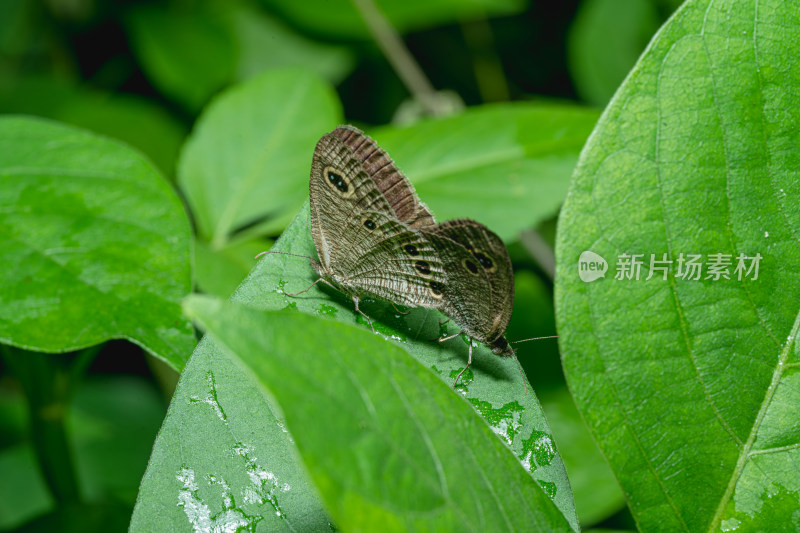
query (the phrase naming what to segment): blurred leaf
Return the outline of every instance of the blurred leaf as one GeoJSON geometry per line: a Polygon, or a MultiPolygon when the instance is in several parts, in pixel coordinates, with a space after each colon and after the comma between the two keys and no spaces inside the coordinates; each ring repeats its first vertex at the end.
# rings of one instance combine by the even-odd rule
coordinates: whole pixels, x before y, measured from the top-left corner
{"type": "Polygon", "coordinates": [[[595,105],[604,106],[615,92],[659,26],[658,12],[652,0],[583,0],[568,35],[568,52],[570,71],[578,92],[582,98],[595,105]]]}
{"type": "Polygon", "coordinates": [[[63,103],[77,97],[78,87],[73,82],[53,76],[27,76],[13,77],[12,76],[0,78],[0,112],[7,114],[15,113],[22,114],[33,114],[54,119],[63,103]]]}
{"type": "Polygon", "coordinates": [[[277,233],[290,221],[308,194],[308,182],[312,155],[318,138],[337,126],[341,119],[340,107],[333,89],[317,76],[301,70],[278,70],[267,72],[226,91],[210,104],[198,121],[182,152],[178,170],[178,178],[194,217],[199,237],[220,249],[229,241],[236,230],[246,226],[248,235],[266,234],[268,229],[277,233]]]}
{"type": "MultiPolygon", "coordinates": [[[[455,23],[472,18],[482,18],[495,15],[509,15],[523,11],[527,4],[526,0],[471,0],[466,2],[461,0],[375,0],[379,9],[388,19],[394,28],[401,33],[455,23]]],[[[364,39],[370,36],[361,16],[356,10],[352,2],[330,2],[326,0],[308,0],[301,2],[290,0],[260,0],[264,5],[279,12],[297,26],[308,28],[315,33],[343,38],[353,38],[364,39]]]]}
{"type": "Polygon", "coordinates": [[[121,140],[145,152],[166,175],[173,175],[178,150],[185,133],[183,125],[162,108],[150,101],[140,97],[122,93],[108,94],[77,86],[59,78],[37,77],[10,78],[0,83],[0,112],[32,114],[61,121],[121,140]]]}
{"type": "Polygon", "coordinates": [[[552,297],[549,290],[537,276],[527,271],[516,271],[515,276],[515,295],[513,312],[506,336],[512,344],[522,365],[536,390],[540,392],[545,388],[560,387],[564,384],[557,339],[543,339],[513,344],[518,341],[534,337],[543,337],[556,335],[556,330],[552,297]]]}
{"type": "Polygon", "coordinates": [[[231,81],[235,68],[237,50],[223,11],[212,9],[179,9],[174,3],[169,7],[140,3],[134,5],[126,14],[125,18],[133,49],[149,79],[168,97],[182,104],[191,112],[197,112],[205,104],[209,97],[231,81]]]}
{"type": "Polygon", "coordinates": [[[256,264],[255,256],[271,247],[272,241],[260,239],[232,243],[219,250],[213,249],[203,241],[196,239],[194,248],[195,256],[195,275],[198,288],[203,292],[223,297],[230,296],[256,264]]]}
{"type": "Polygon", "coordinates": [[[522,229],[533,226],[556,212],[565,196],[570,176],[579,152],[598,117],[597,111],[576,107],[550,105],[506,104],[502,105],[488,105],[470,109],[459,116],[419,123],[408,127],[385,127],[374,131],[374,137],[415,185],[422,201],[429,205],[438,220],[468,217],[485,224],[505,240],[514,239],[522,229]]]}
{"type": "Polygon", "coordinates": [[[134,49],[147,75],[164,94],[181,103],[190,111],[197,112],[216,92],[235,81],[245,79],[271,68],[286,67],[303,68],[335,83],[340,81],[355,67],[353,54],[346,47],[312,41],[296,33],[282,23],[244,2],[228,0],[222,2],[203,2],[191,5],[191,10],[141,4],[131,9],[127,18],[134,49]]]}
{"type": "Polygon", "coordinates": [[[560,219],[557,253],[557,315],[565,372],[577,404],[621,484],[640,529],[647,531],[700,530],[778,531],[796,529],[800,515],[800,379],[797,337],[800,324],[796,294],[800,294],[800,200],[796,177],[800,162],[800,63],[800,10],[779,0],[737,0],[719,4],[704,0],[687,2],[661,31],[612,101],[584,150],[560,219]],[[606,277],[587,284],[578,278],[578,259],[585,249],[597,253],[610,263],[606,277]],[[615,280],[615,264],[622,254],[644,254],[642,279],[615,280]],[[700,254],[702,280],[687,279],[685,263],[679,272],[680,254],[700,254]],[[739,254],[761,256],[758,277],[736,273],[739,254]],[[730,254],[729,279],[708,277],[714,254],[730,254]],[[650,255],[671,260],[665,280],[659,271],[647,282],[650,255]]]}
{"type": "Polygon", "coordinates": [[[0,531],[10,530],[37,516],[52,510],[55,504],[43,477],[35,455],[30,444],[20,444],[0,450],[0,471],[2,475],[0,479],[0,531]]]}
{"type": "Polygon", "coordinates": [[[269,68],[288,67],[304,67],[334,84],[339,83],[355,66],[355,55],[346,47],[313,41],[293,31],[278,20],[244,4],[231,3],[231,18],[234,34],[239,44],[239,55],[237,65],[237,79],[242,80],[269,68]]]}
{"type": "Polygon", "coordinates": [[[347,531],[475,530],[514,531],[522,527],[551,531],[570,531],[570,525],[546,494],[467,403],[400,347],[389,345],[363,329],[288,311],[266,312],[197,295],[186,300],[184,309],[232,355],[242,362],[279,404],[303,461],[339,527],[347,531]],[[372,357],[381,351],[379,361],[372,357]]]}
{"type": "MultiPolygon", "coordinates": [[[[71,403],[69,426],[71,449],[79,475],[82,495],[88,501],[121,501],[132,505],[155,436],[163,415],[163,405],[157,391],[142,379],[126,377],[107,376],[82,383],[71,403]]],[[[8,529],[55,508],[31,446],[28,442],[0,451],[0,472],[4,473],[0,481],[0,529],[8,529]]],[[[18,395],[14,405],[9,399],[3,402],[0,419],[5,418],[11,408],[25,403],[18,395]]],[[[88,526],[79,515],[72,514],[72,527],[88,526]]],[[[128,506],[124,513],[126,525],[131,512],[128,506]]],[[[56,530],[60,531],[69,524],[64,522],[56,530]]],[[[49,524],[52,517],[42,522],[49,524]]]]}
{"type": "Polygon", "coordinates": [[[88,501],[98,502],[111,500],[133,505],[152,445],[166,410],[158,392],[150,383],[138,377],[109,375],[84,381],[77,389],[71,404],[68,422],[68,428],[76,467],[83,497],[88,501]]]}
{"type": "Polygon", "coordinates": [[[625,506],[624,496],[606,460],[601,453],[582,419],[565,385],[558,389],[551,389],[540,395],[543,408],[551,425],[557,446],[565,463],[579,518],[582,527],[591,526],[610,516],[625,506]]]}
{"type": "Polygon", "coordinates": [[[8,447],[24,442],[27,438],[27,432],[28,416],[27,407],[22,396],[17,389],[0,387],[0,448],[8,447]]]}
{"type": "Polygon", "coordinates": [[[2,7],[2,16],[0,16],[0,53],[9,56],[21,55],[30,51],[34,37],[39,30],[35,14],[37,14],[37,6],[35,0],[4,0],[2,7]]]}
{"type": "Polygon", "coordinates": [[[7,268],[0,270],[0,340],[11,345],[39,351],[62,352],[91,346],[112,338],[126,338],[157,355],[176,368],[181,368],[194,343],[193,330],[181,315],[177,301],[190,291],[190,228],[180,201],[148,161],[131,149],[80,130],[42,120],[14,117],[0,118],[0,172],[5,186],[0,189],[0,257],[7,268]]]}
{"type": "Polygon", "coordinates": [[[79,504],[69,503],[59,507],[52,513],[45,515],[18,529],[16,533],[51,533],[56,531],[60,533],[84,533],[88,531],[119,532],[125,532],[131,511],[129,507],[113,503],[105,504],[79,504]]]}
{"type": "MultiPolygon", "coordinates": [[[[294,461],[294,447],[280,419],[273,419],[277,410],[269,405],[241,368],[231,362],[206,340],[197,349],[182,376],[167,417],[158,438],[139,495],[131,530],[147,531],[157,523],[183,529],[197,518],[188,507],[177,507],[178,498],[188,498],[220,521],[225,516],[238,517],[244,524],[263,519],[263,527],[307,531],[325,527],[328,519],[301,467],[294,461]],[[263,471],[272,473],[271,482],[254,486],[247,472],[263,471]],[[227,496],[238,502],[235,507],[223,505],[227,496]],[[262,495],[259,499],[244,499],[255,490],[262,495]],[[186,480],[182,486],[175,483],[176,475],[186,480]]],[[[577,528],[568,482],[539,405],[531,390],[525,397],[518,368],[513,360],[497,357],[481,345],[475,351],[473,364],[459,390],[508,444],[573,525],[577,528]]],[[[309,286],[316,277],[307,260],[277,254],[264,256],[233,298],[250,306],[271,310],[296,309],[369,329],[353,310],[352,303],[339,293],[315,286],[296,298],[285,296],[284,291],[299,291],[309,286]]],[[[466,361],[467,345],[459,339],[440,344],[429,340],[440,335],[440,314],[422,309],[401,316],[387,303],[364,301],[363,309],[372,317],[378,332],[400,343],[449,386],[466,361]]],[[[306,256],[315,253],[307,219],[308,207],[300,212],[273,249],[306,256]]],[[[306,342],[301,336],[285,336],[296,343],[306,342]]]]}
{"type": "Polygon", "coordinates": [[[184,126],[160,107],[147,100],[135,96],[118,93],[106,96],[100,94],[81,91],[72,99],[64,104],[53,118],[106,135],[125,142],[142,151],[154,162],[165,175],[174,177],[177,154],[186,132],[184,126]]]}

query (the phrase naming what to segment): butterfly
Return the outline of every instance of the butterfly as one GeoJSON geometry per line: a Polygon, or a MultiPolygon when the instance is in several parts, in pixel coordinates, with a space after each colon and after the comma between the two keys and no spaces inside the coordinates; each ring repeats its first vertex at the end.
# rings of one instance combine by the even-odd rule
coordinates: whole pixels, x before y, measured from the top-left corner
{"type": "MultiPolygon", "coordinates": [[[[376,142],[354,127],[342,126],[321,137],[314,151],[310,180],[310,225],[319,260],[310,260],[319,277],[318,281],[331,285],[351,298],[357,311],[372,325],[370,318],[360,309],[359,302],[366,297],[377,298],[408,307],[424,307],[439,310],[452,319],[461,329],[459,333],[438,340],[444,341],[461,334],[489,345],[495,355],[513,356],[514,352],[504,335],[511,316],[514,291],[512,266],[506,248],[501,239],[484,225],[469,219],[453,220],[438,224],[426,205],[419,200],[413,186],[376,142]]],[[[456,378],[456,382],[472,361],[472,341],[467,365],[456,378]]]]}

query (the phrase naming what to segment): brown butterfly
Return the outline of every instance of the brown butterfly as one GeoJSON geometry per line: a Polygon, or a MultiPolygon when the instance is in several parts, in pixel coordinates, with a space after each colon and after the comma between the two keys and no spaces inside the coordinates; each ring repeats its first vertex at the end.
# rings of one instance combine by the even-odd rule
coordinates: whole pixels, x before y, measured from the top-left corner
{"type": "MultiPolygon", "coordinates": [[[[351,126],[342,126],[322,137],[317,145],[313,156],[310,183],[310,223],[319,261],[312,260],[311,264],[320,277],[317,281],[330,284],[353,299],[356,311],[373,323],[359,308],[359,300],[368,296],[411,307],[425,307],[439,310],[450,317],[463,331],[438,340],[444,341],[461,334],[489,345],[495,354],[512,357],[514,353],[504,335],[513,307],[513,272],[507,250],[500,238],[483,225],[468,219],[453,220],[438,225],[426,206],[418,198],[412,185],[375,141],[351,126]]],[[[472,342],[470,342],[468,363],[455,380],[470,366],[472,358],[472,342]]]]}

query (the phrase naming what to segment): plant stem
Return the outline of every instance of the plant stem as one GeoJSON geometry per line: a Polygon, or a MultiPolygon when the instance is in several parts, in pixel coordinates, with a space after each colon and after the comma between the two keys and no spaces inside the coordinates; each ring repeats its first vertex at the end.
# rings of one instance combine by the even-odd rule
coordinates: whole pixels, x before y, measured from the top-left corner
{"type": "Polygon", "coordinates": [[[53,496],[61,504],[79,501],[79,489],[73,463],[70,446],[65,425],[69,407],[69,400],[75,380],[85,367],[89,358],[97,352],[97,348],[91,348],[72,358],[76,362],[72,364],[67,360],[70,356],[63,354],[47,354],[27,351],[3,345],[2,352],[5,360],[18,378],[25,393],[29,409],[32,443],[45,479],[53,496]]]}
{"type": "Polygon", "coordinates": [[[555,273],[555,259],[553,250],[544,238],[535,230],[530,229],[520,233],[520,241],[523,246],[538,264],[550,279],[554,281],[555,273]]]}
{"type": "Polygon", "coordinates": [[[460,25],[465,42],[472,51],[473,59],[473,70],[478,89],[484,102],[491,102],[508,101],[510,97],[509,90],[502,64],[495,50],[493,33],[490,25],[485,18],[478,18],[468,22],[462,22],[460,25]]]}
{"type": "Polygon", "coordinates": [[[424,108],[431,115],[441,115],[447,112],[447,108],[440,104],[435,90],[399,35],[380,11],[373,0],[352,0],[355,7],[362,17],[368,29],[379,47],[401,80],[412,95],[424,108]]]}

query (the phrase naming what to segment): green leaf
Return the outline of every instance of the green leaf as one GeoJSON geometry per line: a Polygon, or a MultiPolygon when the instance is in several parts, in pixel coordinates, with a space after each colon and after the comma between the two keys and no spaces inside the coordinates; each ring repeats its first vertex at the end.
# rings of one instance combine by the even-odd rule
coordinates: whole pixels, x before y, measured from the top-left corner
{"type": "Polygon", "coordinates": [[[118,139],[140,150],[153,160],[164,175],[174,178],[175,165],[180,146],[186,133],[186,128],[162,108],[152,102],[136,96],[123,94],[106,95],[87,91],[79,91],[74,98],[64,103],[53,118],[83,128],[118,139]]]}
{"type": "Polygon", "coordinates": [[[268,229],[278,232],[289,222],[308,194],[308,180],[312,155],[316,144],[320,137],[337,126],[341,115],[340,106],[333,89],[318,77],[305,71],[288,69],[269,71],[226,91],[210,104],[198,121],[182,152],[178,170],[178,180],[194,216],[200,238],[220,248],[230,241],[234,232],[246,227],[249,235],[265,234],[268,229]]]}
{"type": "MultiPolygon", "coordinates": [[[[93,502],[113,501],[127,505],[122,509],[125,521],[129,518],[131,510],[152,443],[164,414],[163,402],[157,391],[143,379],[126,376],[105,376],[101,379],[90,379],[81,384],[70,404],[67,427],[70,446],[81,488],[81,496],[84,501],[93,502]]],[[[6,530],[56,510],[56,504],[42,475],[32,443],[26,441],[0,450],[0,471],[4,472],[0,486],[0,529],[6,530]]],[[[26,409],[25,400],[21,394],[5,397],[0,405],[0,420],[14,415],[15,408],[26,409]]],[[[86,518],[77,513],[68,515],[73,527],[91,530],[86,518]]],[[[65,521],[57,530],[61,531],[68,525],[65,521]]]]}
{"type": "Polygon", "coordinates": [[[3,473],[3,478],[0,484],[0,531],[12,530],[24,523],[55,508],[55,503],[44,479],[32,446],[24,443],[0,449],[0,469],[3,473]]]}
{"type": "Polygon", "coordinates": [[[341,81],[355,66],[353,54],[346,47],[309,40],[278,21],[245,2],[227,0],[223,2],[193,4],[185,8],[177,8],[174,4],[171,9],[139,4],[129,10],[126,19],[134,50],[148,77],[167,96],[181,103],[192,112],[198,111],[214,93],[236,80],[243,80],[270,68],[288,67],[303,68],[317,74],[334,83],[341,81]]]}
{"type": "Polygon", "coordinates": [[[724,2],[688,1],[659,33],[604,114],[583,153],[561,215],[557,249],[557,315],[565,372],[578,406],[621,483],[639,528],[646,531],[795,530],[800,516],[800,410],[800,359],[796,342],[800,321],[796,295],[800,292],[800,216],[796,169],[800,168],[800,64],[800,13],[793,4],[774,0],[741,0],[724,2]],[[579,256],[588,249],[609,261],[606,276],[585,284],[579,277],[579,256]],[[617,279],[623,254],[644,254],[640,279],[617,279]],[[716,253],[730,256],[729,279],[715,279],[709,268],[716,253]],[[698,280],[686,275],[686,264],[679,270],[680,255],[698,254],[703,269],[698,280]],[[761,256],[758,277],[736,271],[739,255],[761,256]],[[665,274],[650,268],[650,255],[672,261],[665,274]]]}
{"type": "Polygon", "coordinates": [[[256,255],[269,249],[273,243],[264,239],[255,239],[232,243],[220,249],[214,249],[202,240],[195,240],[195,262],[195,275],[198,289],[202,292],[228,298],[245,278],[256,263],[256,255]]]}
{"type": "MultiPolygon", "coordinates": [[[[529,271],[519,270],[515,273],[514,287],[515,293],[513,313],[505,336],[513,343],[520,340],[538,337],[548,337],[556,334],[554,313],[551,290],[536,276],[529,271]]],[[[557,339],[538,339],[513,345],[517,356],[540,396],[543,388],[559,387],[564,385],[557,339]]]]}
{"type": "Polygon", "coordinates": [[[574,496],[578,516],[583,527],[594,525],[623,508],[625,504],[624,496],[607,462],[601,453],[580,416],[566,386],[539,394],[543,407],[553,431],[556,443],[565,464],[574,496]]]}
{"type": "MultiPolygon", "coordinates": [[[[382,0],[375,2],[378,9],[384,14],[395,29],[402,33],[412,30],[419,30],[476,18],[484,18],[488,15],[508,15],[520,12],[525,8],[527,2],[523,0],[473,0],[466,2],[459,0],[382,0]]],[[[342,38],[368,38],[370,34],[361,15],[351,2],[329,2],[325,0],[308,0],[301,2],[290,0],[261,0],[264,5],[279,12],[295,25],[307,28],[315,33],[342,38]]]]}
{"type": "Polygon", "coordinates": [[[162,108],[151,101],[137,96],[121,93],[112,94],[88,89],[55,77],[33,76],[11,77],[0,81],[0,112],[20,114],[31,114],[64,122],[121,140],[142,151],[151,158],[166,175],[172,176],[179,147],[185,134],[185,127],[162,108]]]}
{"type": "MultiPolygon", "coordinates": [[[[185,468],[192,472],[197,488],[191,495],[216,521],[232,516],[282,529],[304,531],[325,527],[329,520],[303,470],[293,459],[293,446],[281,420],[272,418],[278,410],[267,403],[245,372],[218,351],[211,342],[203,341],[193,355],[182,376],[143,481],[131,530],[146,531],[163,521],[182,530],[195,518],[177,504],[186,486],[176,482],[176,475],[187,480],[185,468]],[[274,473],[274,483],[255,487],[264,495],[260,501],[243,499],[253,490],[248,471],[263,471],[274,473]],[[237,502],[233,508],[223,505],[226,493],[237,502]],[[285,483],[292,489],[281,490],[285,483]],[[248,452],[237,456],[236,450],[248,452]]],[[[475,350],[473,364],[458,389],[488,421],[494,432],[503,438],[577,531],[577,521],[567,478],[540,407],[531,390],[524,396],[522,380],[515,361],[495,356],[482,345],[475,350]]],[[[234,295],[234,300],[254,307],[271,310],[293,309],[370,329],[354,311],[352,303],[341,294],[317,285],[295,298],[284,294],[305,289],[317,278],[306,259],[275,254],[265,256],[234,295]]],[[[442,344],[430,341],[448,329],[439,327],[440,314],[419,308],[408,315],[399,315],[388,303],[364,301],[362,307],[373,319],[377,332],[386,337],[379,352],[395,349],[389,339],[399,343],[450,387],[456,374],[465,366],[468,346],[458,338],[442,344]]],[[[272,250],[303,255],[315,254],[305,207],[272,250]]],[[[306,335],[285,337],[297,344],[297,354],[302,353],[306,335]]]]}
{"type": "Polygon", "coordinates": [[[428,205],[439,221],[467,216],[485,224],[505,240],[513,240],[522,229],[530,227],[555,214],[566,194],[570,176],[580,150],[597,119],[597,112],[585,108],[555,105],[505,104],[473,108],[458,116],[424,122],[407,127],[389,127],[370,132],[413,183],[422,201],[428,205]]]}
{"type": "Polygon", "coordinates": [[[56,508],[53,512],[40,517],[24,526],[17,529],[16,533],[49,533],[55,531],[62,533],[83,533],[87,531],[124,531],[130,511],[129,507],[114,503],[79,503],[69,502],[56,508]]]}
{"type": "Polygon", "coordinates": [[[542,488],[535,483],[507,448],[469,406],[432,373],[397,346],[393,346],[356,327],[288,311],[266,312],[199,296],[186,300],[185,311],[245,366],[280,405],[303,461],[339,527],[347,531],[472,530],[514,531],[523,528],[569,531],[569,525],[542,488]]]}
{"type": "Polygon", "coordinates": [[[95,502],[112,500],[132,507],[135,501],[140,481],[145,470],[152,445],[165,412],[164,403],[158,392],[152,384],[139,377],[123,375],[112,375],[99,378],[93,376],[81,383],[72,399],[67,423],[72,451],[84,499],[95,502]]]}
{"type": "Polygon", "coordinates": [[[582,98],[595,105],[605,105],[619,86],[659,26],[659,17],[653,0],[588,0],[582,2],[568,35],[568,52],[570,72],[573,78],[578,92],[582,98]]]}
{"type": "Polygon", "coordinates": [[[178,301],[190,291],[190,228],[179,199],[149,162],[129,148],[86,132],[47,121],[18,117],[0,117],[0,173],[4,185],[0,190],[0,258],[6,267],[0,270],[0,341],[35,351],[60,352],[75,350],[115,338],[129,339],[179,369],[195,343],[191,325],[182,317],[178,301]]]}
{"type": "Polygon", "coordinates": [[[203,106],[210,96],[231,81],[235,68],[237,50],[226,20],[214,9],[177,9],[175,4],[171,10],[158,6],[139,3],[128,10],[124,18],[133,49],[149,79],[168,97],[182,104],[191,112],[196,112],[203,106]]]}
{"type": "Polygon", "coordinates": [[[348,48],[341,46],[311,40],[293,31],[278,19],[269,16],[246,4],[238,5],[232,2],[230,16],[234,34],[238,42],[239,54],[237,64],[237,79],[242,80],[269,68],[292,67],[301,66],[315,73],[334,84],[341,82],[355,67],[355,56],[348,48]]]}

